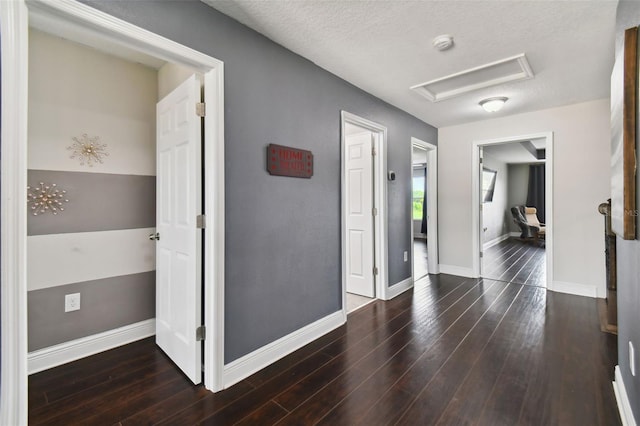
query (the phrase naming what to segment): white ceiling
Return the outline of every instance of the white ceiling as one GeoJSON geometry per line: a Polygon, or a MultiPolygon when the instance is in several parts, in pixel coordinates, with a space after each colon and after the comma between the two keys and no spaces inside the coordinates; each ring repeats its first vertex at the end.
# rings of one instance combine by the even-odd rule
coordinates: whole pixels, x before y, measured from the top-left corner
{"type": "MultiPolygon", "coordinates": [[[[503,144],[487,146],[483,147],[483,154],[485,158],[493,158],[507,164],[521,164],[542,163],[546,160],[539,160],[519,142],[516,141],[503,144]]],[[[545,148],[546,142],[545,138],[536,139],[529,141],[538,149],[545,148]]]]}
{"type": "Polygon", "coordinates": [[[370,0],[352,1],[320,0],[201,0],[206,3],[355,85],[437,127],[447,126],[608,97],[610,75],[614,58],[614,39],[616,0],[565,1],[523,0],[497,1],[436,1],[370,0]],[[482,89],[450,99],[434,103],[410,90],[411,86],[515,55],[525,53],[535,75],[533,79],[482,89]],[[509,100],[501,112],[488,114],[478,106],[479,100],[494,96],[508,96],[509,100]],[[439,34],[451,34],[454,38],[454,48],[440,53],[431,47],[432,39],[439,34]]]}

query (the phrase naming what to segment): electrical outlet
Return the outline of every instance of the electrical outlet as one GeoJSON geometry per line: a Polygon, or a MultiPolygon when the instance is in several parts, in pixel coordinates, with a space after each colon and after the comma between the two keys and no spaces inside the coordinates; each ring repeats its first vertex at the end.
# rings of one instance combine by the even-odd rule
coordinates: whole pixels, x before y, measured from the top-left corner
{"type": "Polygon", "coordinates": [[[636,376],[635,361],[635,352],[633,344],[630,340],[629,342],[629,364],[632,376],[636,376]]]}
{"type": "Polygon", "coordinates": [[[407,262],[408,260],[408,251],[404,251],[404,262],[407,262]]]}
{"type": "Polygon", "coordinates": [[[80,309],[80,293],[75,293],[73,294],[69,294],[65,295],[65,312],[75,311],[80,309]]]}

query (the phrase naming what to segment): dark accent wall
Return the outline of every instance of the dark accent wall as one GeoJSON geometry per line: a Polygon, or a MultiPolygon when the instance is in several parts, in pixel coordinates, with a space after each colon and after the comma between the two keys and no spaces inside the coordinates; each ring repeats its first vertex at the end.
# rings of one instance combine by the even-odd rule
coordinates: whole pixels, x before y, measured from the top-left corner
{"type": "Polygon", "coordinates": [[[27,235],[36,235],[104,231],[155,227],[156,217],[156,176],[150,176],[103,173],[90,173],[50,170],[28,170],[28,184],[36,189],[41,181],[47,185],[55,182],[59,188],[67,191],[65,195],[69,202],[63,204],[64,212],[57,215],[45,214],[34,216],[28,212],[27,235]]]}
{"type": "Polygon", "coordinates": [[[29,352],[136,323],[155,317],[155,271],[112,277],[35,290],[28,292],[28,348],[29,352]],[[59,307],[64,306],[65,294],[80,293],[82,310],[65,312],[59,307]]]}
{"type": "MultiPolygon", "coordinates": [[[[640,367],[640,243],[637,239],[626,241],[617,237],[617,248],[618,288],[617,292],[618,306],[618,363],[627,393],[636,422],[640,421],[640,375],[638,371],[640,367]],[[632,376],[629,366],[629,342],[632,342],[635,348],[636,377],[632,376]]],[[[623,47],[622,38],[625,29],[640,25],[640,2],[632,1],[619,1],[616,19],[616,52],[623,47]]],[[[638,197],[636,210],[640,212],[640,197],[638,197]]],[[[637,177],[637,184],[640,189],[640,172],[637,177]]]]}
{"type": "Polygon", "coordinates": [[[226,166],[225,359],[227,363],[313,322],[341,309],[340,258],[340,110],[346,110],[388,127],[388,168],[397,172],[397,181],[388,184],[389,254],[389,283],[393,285],[411,276],[411,263],[403,261],[403,251],[410,250],[411,136],[437,144],[436,129],[363,91],[198,1],[104,1],[82,0],[89,5],[221,60],[225,62],[225,162],[226,166]],[[311,180],[269,176],[265,170],[265,148],[270,142],[313,151],[314,157],[314,176],[311,180]]]}

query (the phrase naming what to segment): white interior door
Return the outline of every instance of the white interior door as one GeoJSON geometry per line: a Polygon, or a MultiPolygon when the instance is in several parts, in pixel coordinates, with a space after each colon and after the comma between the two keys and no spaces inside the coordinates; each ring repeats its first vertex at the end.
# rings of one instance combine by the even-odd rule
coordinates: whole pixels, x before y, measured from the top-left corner
{"type": "Polygon", "coordinates": [[[370,297],[375,297],[374,265],[373,207],[373,163],[372,159],[373,135],[369,132],[359,134],[347,136],[345,142],[345,174],[347,195],[346,242],[346,291],[352,293],[370,297]]]}
{"type": "Polygon", "coordinates": [[[157,198],[156,303],[156,342],[184,373],[196,384],[201,382],[201,342],[197,340],[196,329],[202,324],[201,311],[201,247],[202,231],[197,226],[197,217],[201,212],[201,119],[196,113],[196,104],[200,102],[200,84],[194,74],[157,104],[157,198]]]}

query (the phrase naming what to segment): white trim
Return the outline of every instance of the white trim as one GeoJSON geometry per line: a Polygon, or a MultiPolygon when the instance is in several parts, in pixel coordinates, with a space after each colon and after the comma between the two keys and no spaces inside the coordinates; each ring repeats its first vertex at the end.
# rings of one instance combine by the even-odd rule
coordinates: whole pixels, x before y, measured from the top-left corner
{"type": "Polygon", "coordinates": [[[545,138],[546,142],[545,151],[546,156],[545,163],[545,200],[546,206],[545,225],[546,229],[545,244],[547,289],[554,290],[553,271],[553,220],[554,216],[553,203],[553,167],[554,137],[553,132],[540,133],[476,141],[472,142],[472,162],[471,166],[472,174],[472,197],[471,201],[472,213],[472,264],[473,276],[478,277],[481,273],[480,253],[482,246],[480,235],[480,187],[479,150],[481,146],[496,145],[534,139],[545,138]]]}
{"type": "Polygon", "coordinates": [[[345,111],[341,111],[341,219],[341,247],[342,311],[346,317],[346,249],[346,231],[345,227],[346,219],[346,201],[347,192],[345,186],[345,124],[349,123],[368,130],[376,135],[375,142],[377,154],[374,158],[374,169],[373,173],[374,185],[374,205],[378,213],[374,218],[374,260],[379,272],[376,278],[375,298],[386,300],[388,288],[387,266],[388,262],[388,253],[387,194],[387,128],[381,125],[345,111]]]}
{"type": "Polygon", "coordinates": [[[328,333],[346,322],[346,316],[342,309],[293,332],[250,353],[224,366],[224,379],[225,387],[231,386],[309,343],[328,333]]]}
{"type": "Polygon", "coordinates": [[[26,205],[27,158],[26,145],[27,135],[28,51],[28,11],[24,3],[19,1],[0,1],[0,50],[2,67],[1,82],[1,171],[0,255],[1,259],[1,342],[0,425],[27,425],[27,350],[26,221],[27,216],[26,205]]]}
{"type": "MultiPolygon", "coordinates": [[[[427,218],[427,223],[428,227],[427,232],[427,269],[430,274],[439,274],[439,251],[438,228],[438,155],[437,146],[411,136],[411,147],[412,151],[411,158],[410,170],[413,170],[413,145],[417,146],[427,151],[427,189],[428,195],[427,218]]],[[[414,224],[412,214],[412,197],[409,211],[411,228],[411,235],[414,235],[414,224]]],[[[415,281],[414,263],[413,240],[411,246],[412,277],[415,281]]]]}
{"type": "Polygon", "coordinates": [[[216,147],[209,153],[205,153],[205,170],[214,170],[216,174],[205,177],[214,199],[205,201],[214,225],[205,229],[205,313],[205,324],[213,337],[205,345],[205,386],[214,391],[222,389],[224,311],[224,216],[224,106],[223,92],[224,78],[223,63],[216,59],[73,0],[48,1],[44,0],[15,0],[10,2],[0,1],[2,72],[2,190],[1,246],[2,278],[2,369],[0,395],[0,424],[27,424],[27,357],[26,202],[26,177],[28,57],[28,14],[34,14],[38,19],[52,22],[53,27],[70,25],[144,53],[205,72],[205,80],[212,90],[207,92],[206,99],[216,96],[215,102],[210,102],[209,111],[205,119],[208,146],[216,147]]]}
{"type": "Polygon", "coordinates": [[[389,287],[386,296],[387,298],[383,300],[389,300],[394,298],[408,290],[414,287],[414,281],[413,277],[410,277],[389,287]]]}
{"type": "Polygon", "coordinates": [[[38,350],[28,354],[28,373],[32,374],[111,349],[145,338],[155,335],[155,318],[143,321],[118,328],[38,350]]]}
{"type": "MultiPolygon", "coordinates": [[[[504,241],[511,237],[511,233],[507,233],[502,235],[487,242],[483,244],[483,250],[485,250],[498,244],[503,241],[504,241]]],[[[516,233],[516,235],[521,235],[518,233],[516,233]]]]}
{"type": "Polygon", "coordinates": [[[204,323],[209,336],[204,342],[204,383],[206,388],[215,391],[222,390],[224,386],[223,378],[224,358],[224,326],[225,240],[225,169],[224,152],[225,148],[224,127],[224,64],[221,64],[204,75],[205,81],[204,97],[207,108],[205,131],[204,164],[209,166],[204,166],[205,210],[208,223],[204,230],[204,252],[203,259],[205,267],[204,272],[204,323]],[[207,124],[207,118],[211,117],[211,122],[207,124]]]}
{"type": "Polygon", "coordinates": [[[515,231],[513,231],[509,233],[509,236],[512,237],[520,237],[521,233],[522,232],[515,231]]]}
{"type": "Polygon", "coordinates": [[[557,281],[553,281],[551,288],[547,289],[557,292],[587,297],[596,298],[597,296],[597,287],[593,285],[582,284],[567,282],[557,281]]]}
{"type": "Polygon", "coordinates": [[[478,277],[471,268],[462,267],[454,265],[439,264],[439,269],[441,273],[471,278],[476,278],[478,277]]]}
{"type": "Polygon", "coordinates": [[[613,387],[622,423],[623,426],[636,426],[637,423],[634,417],[624,382],[621,374],[619,365],[616,365],[615,370],[615,379],[613,382],[613,387]]]}

